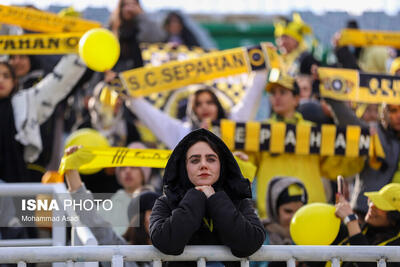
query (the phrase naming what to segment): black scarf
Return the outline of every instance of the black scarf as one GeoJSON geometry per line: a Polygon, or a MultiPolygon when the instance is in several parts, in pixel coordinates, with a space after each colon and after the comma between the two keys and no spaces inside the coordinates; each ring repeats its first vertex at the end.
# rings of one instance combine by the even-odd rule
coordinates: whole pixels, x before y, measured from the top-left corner
{"type": "Polygon", "coordinates": [[[1,179],[7,182],[22,182],[26,180],[28,175],[25,162],[23,158],[23,145],[19,143],[15,140],[16,130],[15,126],[13,110],[10,97],[0,99],[0,112],[1,116],[0,123],[0,179],[1,179]]]}

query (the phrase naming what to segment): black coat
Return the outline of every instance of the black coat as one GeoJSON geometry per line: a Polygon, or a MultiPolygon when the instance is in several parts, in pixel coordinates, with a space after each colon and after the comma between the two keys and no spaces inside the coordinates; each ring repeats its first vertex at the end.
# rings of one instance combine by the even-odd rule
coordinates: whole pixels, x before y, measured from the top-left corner
{"type": "MultiPolygon", "coordinates": [[[[159,198],[154,205],[150,219],[150,234],[153,245],[165,254],[178,255],[182,253],[186,245],[224,245],[229,247],[233,255],[240,257],[245,257],[249,256],[259,249],[265,240],[265,231],[252,205],[250,185],[248,180],[244,179],[236,162],[230,151],[220,139],[207,130],[199,129],[187,135],[175,148],[167,164],[163,180],[165,195],[159,198]],[[194,189],[186,174],[185,163],[186,152],[190,146],[190,141],[198,139],[205,136],[218,146],[221,165],[221,172],[219,180],[213,186],[216,192],[209,198],[202,192],[194,189]]],[[[171,266],[195,266],[197,263],[176,262],[167,264],[171,266]]],[[[225,265],[239,265],[232,262],[225,265]]]]}

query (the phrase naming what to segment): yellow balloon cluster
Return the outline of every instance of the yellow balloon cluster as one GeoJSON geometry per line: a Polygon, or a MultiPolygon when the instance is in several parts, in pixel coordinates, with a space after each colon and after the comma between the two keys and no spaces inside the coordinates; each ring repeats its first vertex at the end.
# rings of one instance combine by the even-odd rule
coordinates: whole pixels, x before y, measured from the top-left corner
{"type": "Polygon", "coordinates": [[[340,225],[340,219],[335,216],[335,208],[333,205],[322,203],[311,203],[302,207],[296,212],[291,221],[290,228],[290,233],[293,240],[297,245],[330,245],[335,239],[339,231],[340,225]]]}
{"type": "MultiPolygon", "coordinates": [[[[71,146],[79,146],[81,145],[85,147],[109,147],[109,144],[107,139],[97,131],[93,129],[88,128],[84,128],[76,131],[69,135],[65,143],[65,148],[67,148],[71,146]]],[[[96,169],[90,169],[82,171],[79,172],[86,175],[93,174],[99,172],[102,168],[98,168],[96,169]]]]}
{"type": "Polygon", "coordinates": [[[120,53],[120,47],[119,43],[117,39],[112,32],[106,29],[100,28],[96,28],[90,30],[83,35],[79,42],[79,54],[82,59],[89,68],[95,71],[102,72],[109,70],[115,65],[118,60],[120,53]]]}

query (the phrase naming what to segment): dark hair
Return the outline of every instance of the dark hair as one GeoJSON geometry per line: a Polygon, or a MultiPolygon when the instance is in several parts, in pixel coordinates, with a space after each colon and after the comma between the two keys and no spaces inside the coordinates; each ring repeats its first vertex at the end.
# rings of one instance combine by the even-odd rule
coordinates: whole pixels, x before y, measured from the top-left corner
{"type": "Polygon", "coordinates": [[[298,96],[300,93],[300,88],[297,82],[298,81],[294,81],[293,86],[293,90],[291,90],[294,96],[298,96]]]}
{"type": "Polygon", "coordinates": [[[178,19],[178,20],[182,27],[182,31],[181,31],[180,35],[185,45],[190,46],[199,46],[199,44],[196,38],[193,34],[188,28],[185,23],[183,17],[177,12],[171,11],[167,16],[164,22],[164,28],[166,31],[166,27],[170,24],[172,19],[174,18],[178,19]]]}
{"type": "Polygon", "coordinates": [[[18,88],[18,80],[16,76],[15,72],[12,67],[8,62],[4,61],[0,61],[0,65],[2,65],[6,67],[9,71],[11,75],[13,82],[13,87],[11,92],[10,95],[11,96],[16,93],[16,92],[18,88]]]}
{"type": "MultiPolygon", "coordinates": [[[[109,25],[112,31],[118,36],[119,36],[119,29],[124,23],[125,22],[122,16],[122,11],[124,3],[124,0],[119,0],[116,8],[112,11],[109,22],[109,25]]],[[[139,6],[140,4],[139,0],[135,0],[138,4],[139,6]]]]}
{"type": "Polygon", "coordinates": [[[133,245],[148,245],[150,241],[150,237],[146,230],[144,221],[145,213],[146,212],[140,212],[140,213],[133,216],[130,222],[130,225],[122,237],[130,244],[133,245]],[[130,226],[139,219],[139,226],[137,227],[130,226]]]}
{"type": "Polygon", "coordinates": [[[186,155],[188,150],[195,144],[199,142],[206,142],[210,147],[218,156],[220,159],[221,161],[221,152],[216,144],[212,141],[206,136],[200,136],[199,138],[190,140],[186,143],[184,151],[185,157],[185,161],[186,159],[186,155]]]}
{"type": "MultiPolygon", "coordinates": [[[[213,102],[217,107],[217,120],[223,119],[226,118],[226,113],[216,95],[212,90],[211,88],[206,88],[208,87],[197,90],[194,94],[194,96],[192,106],[193,112],[196,105],[197,99],[201,93],[208,93],[211,97],[213,102]]],[[[195,114],[196,116],[197,118],[197,114],[195,114]]]]}

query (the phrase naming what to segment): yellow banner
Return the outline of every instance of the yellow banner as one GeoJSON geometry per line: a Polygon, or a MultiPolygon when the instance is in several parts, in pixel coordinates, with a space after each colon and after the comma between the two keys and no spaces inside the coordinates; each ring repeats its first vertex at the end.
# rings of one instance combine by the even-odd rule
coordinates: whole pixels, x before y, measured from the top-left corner
{"type": "Polygon", "coordinates": [[[11,36],[12,35],[0,35],[0,54],[6,54],[10,55],[21,54],[35,55],[54,54],[60,54],[77,53],[79,41],[83,33],[54,33],[52,34],[31,34],[11,36]]]}
{"type": "Polygon", "coordinates": [[[291,124],[286,124],[281,122],[271,123],[250,122],[246,123],[239,123],[227,120],[223,120],[213,124],[210,130],[222,138],[231,150],[244,150],[250,152],[257,152],[264,151],[276,154],[291,153],[302,155],[318,154],[322,156],[327,156],[340,155],[350,157],[368,156],[373,157],[384,158],[385,156],[378,138],[375,138],[369,135],[369,129],[356,126],[339,127],[329,124],[325,125],[291,124]]]}
{"type": "Polygon", "coordinates": [[[208,53],[198,58],[179,61],[168,62],[160,66],[148,66],[123,72],[119,75],[124,85],[129,91],[132,96],[144,96],[155,93],[183,87],[188,85],[200,83],[222,77],[244,73],[259,69],[266,68],[266,57],[262,45],[249,48],[237,48],[215,52],[208,53]]]}
{"type": "MultiPolygon", "coordinates": [[[[103,148],[93,147],[82,147],[72,154],[62,158],[58,172],[62,175],[64,174],[66,170],[71,170],[73,169],[81,171],[103,168],[112,167],[134,166],[139,167],[164,168],[172,152],[171,150],[145,149],[131,149],[123,147],[110,147],[103,148]]],[[[243,161],[235,157],[238,164],[244,177],[252,181],[256,172],[256,168],[252,163],[243,161]]]]}
{"type": "Polygon", "coordinates": [[[318,72],[320,81],[320,92],[321,96],[338,100],[371,103],[377,103],[400,104],[400,76],[381,75],[365,73],[361,73],[356,70],[329,68],[318,68],[318,72]]]}
{"type": "Polygon", "coordinates": [[[352,29],[345,29],[341,31],[341,36],[339,40],[339,46],[343,46],[350,45],[358,47],[374,45],[381,46],[388,46],[398,48],[400,48],[400,32],[386,31],[371,31],[352,29]]]}
{"type": "Polygon", "coordinates": [[[85,32],[93,28],[101,27],[100,22],[91,21],[73,17],[62,17],[52,13],[37,10],[30,8],[0,5],[0,23],[16,25],[28,30],[39,32],[53,33],[68,32],[85,32]]]}

